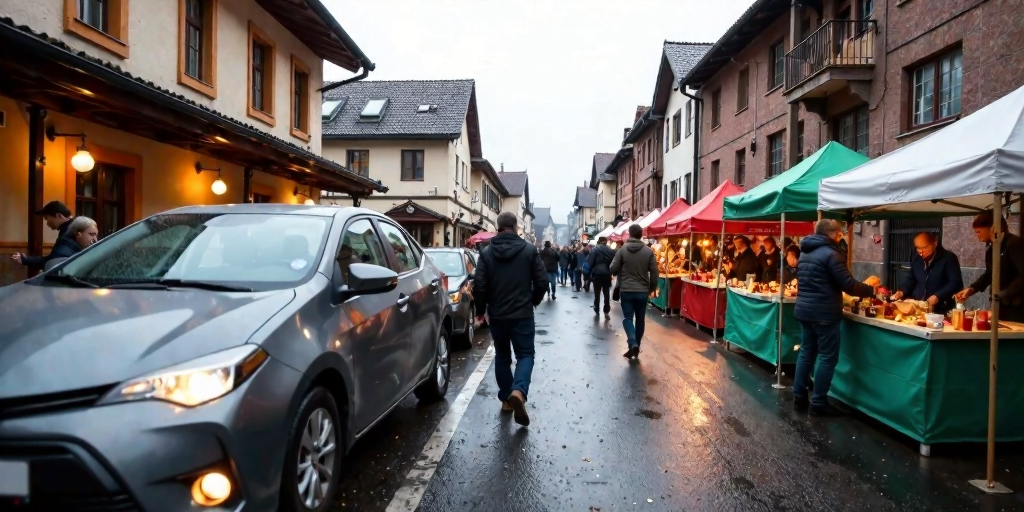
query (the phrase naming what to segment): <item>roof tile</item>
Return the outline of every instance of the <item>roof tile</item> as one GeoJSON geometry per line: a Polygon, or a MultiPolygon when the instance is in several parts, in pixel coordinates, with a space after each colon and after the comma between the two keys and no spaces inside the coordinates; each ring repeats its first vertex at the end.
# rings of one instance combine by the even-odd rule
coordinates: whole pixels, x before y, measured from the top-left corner
{"type": "Polygon", "coordinates": [[[324,122],[322,130],[324,138],[361,138],[413,136],[454,139],[460,137],[474,91],[475,83],[472,79],[460,80],[440,80],[360,81],[336,88],[325,93],[324,100],[345,99],[343,107],[332,120],[324,122]],[[387,98],[388,103],[380,121],[360,121],[360,114],[368,100],[387,98]],[[420,105],[436,106],[436,110],[421,113],[417,111],[420,105]]]}

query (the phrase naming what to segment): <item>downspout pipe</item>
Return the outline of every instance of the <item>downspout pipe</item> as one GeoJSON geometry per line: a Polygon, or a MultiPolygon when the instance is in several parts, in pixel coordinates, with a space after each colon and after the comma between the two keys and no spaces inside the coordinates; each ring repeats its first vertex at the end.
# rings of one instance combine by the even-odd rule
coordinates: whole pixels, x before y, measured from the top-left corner
{"type": "MultiPolygon", "coordinates": [[[[365,79],[369,74],[371,67],[369,67],[364,63],[360,74],[354,77],[344,80],[326,85],[320,88],[318,92],[324,93],[342,86],[356,82],[365,79]]],[[[369,64],[372,66],[372,63],[369,64]]]]}
{"type": "Polygon", "coordinates": [[[703,103],[702,99],[687,92],[685,83],[679,83],[679,91],[686,97],[694,101],[694,125],[693,129],[694,141],[693,168],[691,184],[691,200],[694,202],[698,201],[699,181],[700,136],[701,132],[700,128],[702,107],[703,103]]]}

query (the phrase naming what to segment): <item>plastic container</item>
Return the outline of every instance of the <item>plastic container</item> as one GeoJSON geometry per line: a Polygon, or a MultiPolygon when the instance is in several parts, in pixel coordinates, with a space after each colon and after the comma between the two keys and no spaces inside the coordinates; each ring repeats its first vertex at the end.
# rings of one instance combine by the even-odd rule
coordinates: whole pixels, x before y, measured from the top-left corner
{"type": "Polygon", "coordinates": [[[962,322],[963,330],[966,331],[973,331],[973,327],[975,316],[973,311],[967,311],[964,315],[962,322]]]}
{"type": "Polygon", "coordinates": [[[940,314],[929,313],[925,315],[927,326],[927,328],[932,329],[937,329],[941,330],[943,328],[944,316],[940,314]]]}
{"type": "Polygon", "coordinates": [[[975,324],[978,331],[987,331],[991,330],[990,316],[989,311],[985,310],[980,310],[976,313],[976,317],[975,324]]]}

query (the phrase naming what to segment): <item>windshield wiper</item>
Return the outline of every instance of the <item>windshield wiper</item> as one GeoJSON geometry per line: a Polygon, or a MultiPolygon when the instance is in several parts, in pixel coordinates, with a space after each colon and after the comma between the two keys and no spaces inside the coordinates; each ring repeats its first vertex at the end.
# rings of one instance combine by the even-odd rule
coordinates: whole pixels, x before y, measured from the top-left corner
{"type": "Polygon", "coordinates": [[[44,280],[48,280],[57,281],[78,287],[93,288],[99,288],[99,286],[93,283],[88,282],[71,275],[55,273],[48,273],[44,275],[44,280]]]}
{"type": "Polygon", "coordinates": [[[204,281],[185,280],[177,279],[154,279],[150,280],[141,280],[109,285],[108,288],[115,288],[129,289],[133,288],[144,289],[167,289],[172,287],[179,288],[193,288],[213,291],[236,292],[252,292],[252,288],[228,285],[204,281]]]}

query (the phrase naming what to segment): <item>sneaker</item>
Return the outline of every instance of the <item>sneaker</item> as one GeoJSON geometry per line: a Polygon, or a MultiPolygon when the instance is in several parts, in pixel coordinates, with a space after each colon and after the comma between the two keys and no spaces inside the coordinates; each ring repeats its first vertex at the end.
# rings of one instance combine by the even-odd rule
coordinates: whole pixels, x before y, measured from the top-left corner
{"type": "Polygon", "coordinates": [[[514,390],[508,398],[507,403],[513,408],[514,418],[515,422],[523,426],[527,426],[531,423],[525,407],[525,399],[519,390],[514,390]]]}
{"type": "Polygon", "coordinates": [[[793,404],[794,410],[799,411],[807,411],[809,407],[809,399],[806,397],[794,397],[793,404]]]}
{"type": "Polygon", "coordinates": [[[837,417],[844,416],[847,414],[840,409],[829,403],[821,406],[809,405],[809,413],[811,416],[822,417],[837,417]]]}
{"type": "Polygon", "coordinates": [[[638,359],[638,355],[640,351],[640,347],[630,347],[627,352],[622,355],[629,360],[638,359]]]}
{"type": "Polygon", "coordinates": [[[501,411],[502,413],[506,413],[513,412],[513,407],[507,402],[509,401],[503,401],[501,407],[501,411]]]}

